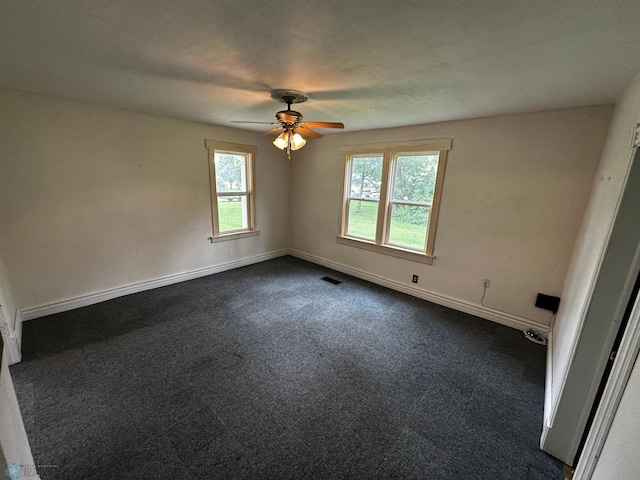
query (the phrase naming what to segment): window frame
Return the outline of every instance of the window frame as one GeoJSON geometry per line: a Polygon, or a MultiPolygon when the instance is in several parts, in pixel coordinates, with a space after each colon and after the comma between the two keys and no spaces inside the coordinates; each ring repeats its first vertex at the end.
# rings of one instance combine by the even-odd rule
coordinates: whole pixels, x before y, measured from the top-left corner
{"type": "Polygon", "coordinates": [[[452,146],[452,139],[434,139],[397,142],[389,142],[372,144],[343,146],[341,151],[343,166],[343,179],[341,193],[338,232],[337,239],[338,243],[415,261],[431,265],[435,257],[434,253],[437,225],[448,152],[452,146]],[[394,181],[396,157],[403,155],[416,153],[429,154],[438,154],[438,162],[433,200],[430,209],[424,249],[420,250],[389,243],[392,204],[411,204],[428,206],[426,202],[393,201],[392,189],[394,181]],[[363,155],[383,157],[381,185],[377,216],[375,240],[370,240],[348,234],[349,203],[352,199],[350,192],[351,172],[351,159],[363,155]]]}
{"type": "MultiPolygon", "coordinates": [[[[373,154],[368,152],[366,153],[358,153],[350,154],[348,160],[349,164],[345,166],[344,193],[343,203],[344,202],[343,210],[345,217],[344,230],[340,232],[349,238],[353,238],[364,242],[371,243],[372,240],[367,238],[354,235],[350,236],[346,235],[347,227],[348,214],[351,202],[354,201],[368,202],[378,204],[376,209],[379,215],[381,203],[385,197],[382,186],[384,185],[385,178],[385,159],[383,155],[378,153],[373,154]],[[352,160],[365,157],[382,157],[381,176],[381,186],[378,198],[374,200],[361,197],[354,197],[350,194],[352,181],[352,171],[350,167],[352,160]]],[[[376,223],[376,230],[374,242],[378,235],[379,220],[376,223]]]]}
{"type": "Polygon", "coordinates": [[[255,208],[255,158],[257,154],[257,146],[206,139],[205,146],[208,152],[209,166],[209,178],[211,199],[212,236],[208,238],[212,243],[222,241],[258,235],[259,231],[257,227],[255,208]],[[236,192],[217,192],[215,165],[215,156],[216,152],[246,155],[246,191],[236,192]],[[247,221],[248,227],[229,231],[220,232],[219,225],[218,198],[227,196],[246,197],[247,221]]]}

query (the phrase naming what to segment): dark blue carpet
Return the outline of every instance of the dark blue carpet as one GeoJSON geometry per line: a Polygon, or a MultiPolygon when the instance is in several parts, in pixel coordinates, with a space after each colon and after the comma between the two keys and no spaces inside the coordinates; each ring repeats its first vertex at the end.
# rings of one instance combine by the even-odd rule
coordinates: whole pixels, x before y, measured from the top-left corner
{"type": "Polygon", "coordinates": [[[349,277],[291,257],[282,258],[130,296],[24,323],[23,361],[11,369],[36,462],[43,480],[56,479],[357,479],[456,479],[517,480],[562,479],[562,464],[538,449],[543,413],[545,348],[527,341],[521,332],[349,277]],[[337,285],[321,280],[325,275],[343,282],[337,285]]]}

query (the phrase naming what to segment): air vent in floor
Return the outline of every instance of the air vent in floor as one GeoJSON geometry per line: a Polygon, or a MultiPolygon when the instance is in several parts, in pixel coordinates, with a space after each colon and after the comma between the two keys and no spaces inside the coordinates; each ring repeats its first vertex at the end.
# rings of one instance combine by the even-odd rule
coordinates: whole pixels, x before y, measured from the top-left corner
{"type": "Polygon", "coordinates": [[[341,284],[342,282],[333,278],[326,276],[321,279],[325,281],[326,281],[335,285],[341,284]]]}

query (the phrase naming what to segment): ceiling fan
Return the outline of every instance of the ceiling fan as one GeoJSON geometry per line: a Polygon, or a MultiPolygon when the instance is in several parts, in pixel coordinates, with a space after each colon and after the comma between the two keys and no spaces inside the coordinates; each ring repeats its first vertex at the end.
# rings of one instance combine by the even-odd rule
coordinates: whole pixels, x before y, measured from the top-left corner
{"type": "Polygon", "coordinates": [[[276,122],[232,121],[234,123],[270,124],[271,125],[277,125],[263,134],[268,135],[279,133],[273,143],[278,148],[286,151],[288,157],[290,160],[290,152],[301,148],[306,144],[306,140],[302,135],[312,138],[318,138],[323,136],[309,128],[344,128],[344,124],[339,122],[309,122],[303,121],[303,117],[301,113],[290,109],[291,105],[297,103],[303,103],[309,99],[309,95],[303,92],[295,90],[279,89],[269,91],[269,96],[274,100],[287,104],[287,109],[276,112],[276,122]]]}

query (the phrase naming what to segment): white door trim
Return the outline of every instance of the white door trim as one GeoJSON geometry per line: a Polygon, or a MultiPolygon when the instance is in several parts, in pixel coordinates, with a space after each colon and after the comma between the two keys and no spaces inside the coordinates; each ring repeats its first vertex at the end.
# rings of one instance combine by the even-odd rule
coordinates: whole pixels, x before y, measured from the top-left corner
{"type": "MultiPolygon", "coordinates": [[[[628,324],[615,360],[601,400],[588,435],[582,454],[575,471],[574,480],[589,480],[592,476],[600,456],[630,375],[640,352],[640,294],[635,298],[635,304],[631,313],[628,324]]],[[[640,254],[639,247],[636,257],[640,254]]]]}
{"type": "MultiPolygon", "coordinates": [[[[628,381],[640,351],[640,293],[634,300],[634,305],[620,345],[600,401],[574,474],[574,480],[590,480],[594,472],[628,381]]],[[[640,166],[633,163],[640,161],[640,131],[640,124],[636,124],[632,141],[634,148],[630,169],[640,166]]],[[[631,271],[637,271],[640,260],[640,243],[638,243],[634,256],[630,263],[631,271]]],[[[635,277],[630,281],[635,282],[635,277]]]]}
{"type": "Polygon", "coordinates": [[[10,326],[7,320],[7,313],[5,310],[4,305],[0,305],[0,331],[4,344],[4,351],[9,365],[11,365],[20,362],[21,358],[19,341],[15,331],[10,326]]]}

